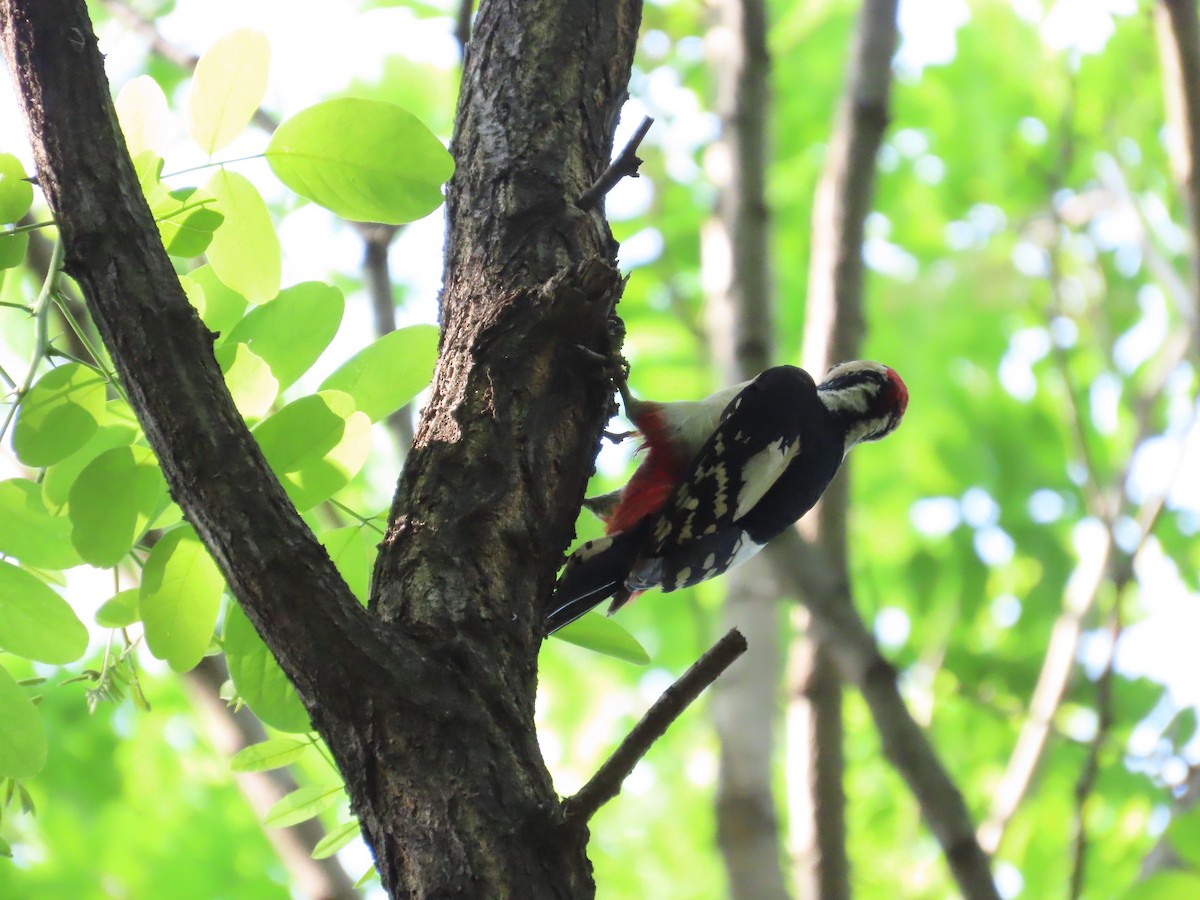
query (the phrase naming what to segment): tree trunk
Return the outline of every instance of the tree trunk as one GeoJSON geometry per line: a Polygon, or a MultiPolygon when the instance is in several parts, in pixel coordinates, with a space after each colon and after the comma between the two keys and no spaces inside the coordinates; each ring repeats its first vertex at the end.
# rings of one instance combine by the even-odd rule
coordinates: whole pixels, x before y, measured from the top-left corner
{"type": "Polygon", "coordinates": [[[610,400],[611,384],[590,353],[609,350],[608,322],[622,284],[613,264],[615,247],[601,211],[581,212],[572,202],[604,168],[626,86],[640,17],[640,0],[483,2],[470,45],[453,148],[458,168],[448,194],[449,229],[440,362],[377,566],[370,612],[361,608],[285,495],[229,397],[212,353],[212,338],[186,299],[162,247],[120,134],[84,0],[0,0],[0,32],[29,126],[39,180],[60,229],[67,259],[175,498],[215,559],[235,596],[293,683],[337,761],[390,895],[585,897],[594,894],[583,826],[567,827],[537,746],[532,719],[541,606],[569,538],[610,400]]]}
{"type": "MultiPolygon", "coordinates": [[[[873,200],[877,153],[888,121],[892,58],[896,43],[897,0],[863,4],[847,74],[847,81],[815,199],[802,363],[818,380],[831,365],[859,357],[864,329],[862,248],[865,220],[873,200]]],[[[823,636],[815,632],[800,636],[791,653],[789,680],[789,741],[798,747],[792,759],[798,764],[789,772],[797,894],[801,896],[817,896],[831,900],[850,896],[849,864],[846,847],[842,706],[843,686],[823,636]]],[[[815,508],[801,524],[801,530],[817,546],[820,559],[839,585],[850,585],[846,533],[849,471],[844,466],[815,508]]],[[[839,602],[853,603],[848,591],[839,602]]]]}
{"type": "MultiPolygon", "coordinates": [[[[724,385],[752,378],[772,363],[773,294],[769,266],[770,222],[765,193],[769,107],[766,9],[762,0],[721,0],[713,4],[714,19],[706,41],[716,84],[716,107],[722,122],[721,138],[708,152],[722,154],[726,164],[715,168],[729,176],[718,184],[717,215],[705,225],[702,247],[709,345],[724,385]]],[[[783,648],[779,588],[766,560],[760,557],[730,571],[726,576],[722,628],[738,627],[753,649],[714,685],[711,709],[720,749],[716,812],[718,843],[727,874],[731,898],[758,900],[787,897],[772,767],[778,721],[783,648]]]]}
{"type": "Polygon", "coordinates": [[[387,799],[390,853],[406,868],[458,874],[445,886],[474,896],[586,896],[594,891],[583,850],[587,833],[559,831],[559,806],[537,744],[533,721],[540,611],[572,531],[611,397],[611,381],[589,354],[610,350],[608,324],[622,283],[614,266],[616,247],[601,211],[581,212],[573,203],[605,168],[629,73],[640,15],[639,2],[588,3],[523,0],[521,4],[483,3],[467,51],[453,147],[457,168],[447,194],[448,229],[440,356],[430,401],[424,410],[398,491],[375,571],[372,612],[423,641],[447,666],[463,692],[456,709],[433,709],[417,723],[408,710],[383,725],[371,751],[377,786],[387,799]],[[450,840],[428,842],[430,829],[450,840]]]}

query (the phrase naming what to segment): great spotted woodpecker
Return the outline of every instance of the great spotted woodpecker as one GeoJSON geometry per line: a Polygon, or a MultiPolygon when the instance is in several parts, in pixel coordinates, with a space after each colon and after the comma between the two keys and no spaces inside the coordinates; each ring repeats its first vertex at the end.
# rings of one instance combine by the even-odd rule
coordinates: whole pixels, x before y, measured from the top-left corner
{"type": "Polygon", "coordinates": [[[878,363],[854,360],[833,367],[819,386],[804,369],[781,365],[699,401],[653,402],[633,399],[623,382],[619,383],[627,415],[643,436],[646,455],[627,485],[607,502],[593,502],[606,522],[606,537],[584,543],[569,557],[545,613],[545,633],[552,633],[612,596],[609,615],[642,591],[657,587],[667,592],[705,581],[754,556],[768,541],[810,511],[831,481],[846,454],[857,443],[881,439],[897,427],[909,402],[907,388],[895,371],[878,363]]]}

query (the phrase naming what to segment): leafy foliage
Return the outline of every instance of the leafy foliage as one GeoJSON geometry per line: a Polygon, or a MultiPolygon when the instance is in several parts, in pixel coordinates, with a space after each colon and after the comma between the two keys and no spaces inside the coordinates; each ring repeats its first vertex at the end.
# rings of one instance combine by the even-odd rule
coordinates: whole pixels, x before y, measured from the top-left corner
{"type": "MultiPolygon", "coordinates": [[[[921,25],[944,40],[943,54],[918,63],[919,35],[906,35],[867,242],[868,354],[900,370],[913,394],[906,424],[883,446],[856,451],[852,476],[855,593],[977,818],[984,819],[1020,732],[1070,585],[1097,549],[1097,498],[1115,498],[1124,564],[1139,540],[1133,586],[1122,594],[1110,582],[1082,612],[1081,667],[1051,719],[1048,750],[995,858],[1004,884],[1022,896],[1065,894],[1074,853],[1072,829],[1082,821],[1090,839],[1083,896],[1194,897],[1199,876],[1195,814],[1171,810],[1196,759],[1194,672],[1168,637],[1190,631],[1200,560],[1194,488],[1172,489],[1149,537],[1133,527],[1141,505],[1180,464],[1171,454],[1194,424],[1195,362],[1160,371],[1185,320],[1170,273],[1187,278],[1187,222],[1167,158],[1158,54],[1148,17],[1100,13],[1111,32],[1098,52],[1049,43],[1047,20],[1003,4],[973,4],[961,28],[921,25]],[[1182,861],[1139,882],[1141,862],[1159,840],[1182,861]],[[1099,681],[1117,634],[1107,733],[1099,681]],[[1101,773],[1079,805],[1080,773],[1095,746],[1101,773]]],[[[155,461],[67,279],[37,274],[27,251],[43,234],[12,226],[40,202],[18,158],[0,153],[0,302],[0,364],[28,366],[30,379],[12,378],[14,468],[0,484],[0,773],[16,799],[4,807],[3,836],[25,868],[0,864],[0,896],[88,896],[101,870],[130,896],[216,895],[255,872],[254,896],[287,896],[269,848],[192,720],[174,679],[133,669],[140,631],[151,654],[182,670],[219,644],[232,670],[231,695],[280,733],[234,757],[239,772],[291,764],[306,783],[276,818],[319,815],[332,829],[318,851],[332,853],[355,836],[301,703],[170,503],[155,461]],[[115,587],[64,590],[65,572],[81,560],[113,568],[115,587]],[[89,660],[84,622],[94,620],[119,646],[101,662],[89,660]],[[133,692],[139,676],[156,714],[140,717],[107,701],[133,692]],[[37,821],[21,811],[21,791],[39,802],[37,821]]],[[[423,122],[448,135],[455,78],[448,68],[392,57],[377,77],[285,120],[260,153],[293,196],[233,160],[192,181],[173,171],[171,98],[187,95],[191,150],[206,157],[253,143],[245,128],[265,95],[270,58],[260,34],[241,31],[213,45],[194,77],[156,58],[118,96],[119,117],[164,241],[238,404],[273,466],[356,595],[364,602],[394,467],[376,448],[383,421],[424,389],[437,348],[433,326],[417,323],[371,342],[356,331],[361,277],[336,270],[344,229],[314,251],[285,237],[318,203],[351,220],[405,223],[435,210],[451,159],[423,122]],[[312,259],[329,248],[328,282],[311,280],[312,259]]],[[[715,130],[697,4],[649,3],[627,121],[654,114],[640,180],[623,182],[607,201],[630,277],[622,303],[634,391],[652,397],[697,397],[716,385],[707,356],[699,238],[721,162],[706,153],[715,130]]],[[[612,620],[588,616],[543,648],[538,719],[544,754],[564,795],[581,785],[657,693],[704,649],[716,630],[719,584],[667,596],[647,596],[612,620]],[[573,637],[617,660],[570,647],[573,637]]],[[[777,358],[798,362],[813,198],[839,95],[855,11],[844,3],[771,3],[773,157],[768,174],[773,223],[777,358]]],[[[717,749],[702,716],[689,713],[654,747],[620,797],[593,821],[590,851],[604,896],[711,897],[721,894],[712,809],[717,749]]],[[[905,789],[886,763],[862,701],[845,701],[848,817],[857,896],[939,897],[949,892],[946,870],[905,789]]],[[[409,324],[430,321],[432,295],[416,270],[434,264],[419,223],[402,230],[393,258],[409,324]]],[[[449,3],[383,3],[444,32],[449,3]]],[[[592,492],[619,485],[629,460],[606,449],[592,492]]],[[[595,537],[599,525],[582,514],[579,538],[595,537]]]]}
{"type": "MultiPolygon", "coordinates": [[[[54,665],[74,664],[87,650],[88,630],[74,608],[55,589],[63,571],[81,564],[138,574],[138,588],[118,591],[95,612],[96,625],[121,631],[126,648],[64,683],[91,682],[86,703],[119,702],[131,689],[141,698],[128,629],[140,625],[149,651],[179,672],[190,670],[211,647],[226,589],[216,565],[171,501],[158,463],[66,282],[54,262],[31,309],[39,323],[26,385],[17,386],[5,423],[17,461],[40,475],[0,481],[0,648],[9,655],[54,665]],[[51,309],[61,316],[52,328],[51,309]]],[[[370,345],[327,378],[331,387],[283,401],[280,396],[307,375],[338,331],[345,306],[340,290],[309,281],[281,289],[281,253],[272,213],[250,179],[221,167],[204,188],[167,186],[156,134],[167,109],[162,91],[143,77],[122,94],[118,104],[142,186],[167,251],[185,271],[180,283],[216,338],[214,350],[239,409],[255,426],[264,453],[302,510],[330,502],[361,470],[371,446],[371,423],[412,401],[430,380],[437,330],[422,325],[401,329],[370,345]],[[210,262],[186,272],[187,260],[204,253],[210,262]]],[[[245,131],[266,90],[268,47],[264,35],[243,29],[217,42],[197,67],[188,107],[191,135],[208,156],[228,145],[245,131]]],[[[274,660],[234,603],[225,605],[224,641],[234,685],[263,720],[285,730],[308,732],[308,716],[274,660]]],[[[23,779],[38,773],[48,758],[43,723],[25,688],[0,669],[2,775],[23,779]]],[[[406,190],[375,199],[382,218],[411,220],[440,204],[438,172],[449,174],[425,131],[410,153],[392,146],[378,177],[395,167],[425,177],[420,213],[406,190]]],[[[317,528],[339,557],[339,565],[364,598],[375,545],[363,537],[365,518],[344,527],[333,506],[332,523],[317,528]]],[[[0,218],[13,222],[29,209],[34,192],[16,156],[0,155],[0,218]]],[[[355,135],[376,145],[402,129],[410,137],[422,128],[410,114],[372,100],[378,123],[360,122],[355,135]]],[[[301,165],[308,177],[334,183],[344,163],[309,159],[301,165]]],[[[285,131],[303,142],[313,136],[303,120],[285,131]]],[[[9,233],[5,249],[23,251],[29,236],[9,233]]],[[[342,102],[316,116],[336,115],[342,102]]],[[[292,150],[276,151],[296,165],[292,150]]]]}

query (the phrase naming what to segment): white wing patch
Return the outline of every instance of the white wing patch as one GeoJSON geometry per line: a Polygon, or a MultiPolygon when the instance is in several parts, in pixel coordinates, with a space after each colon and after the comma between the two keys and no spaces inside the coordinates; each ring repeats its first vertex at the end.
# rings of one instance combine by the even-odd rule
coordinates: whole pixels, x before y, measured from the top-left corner
{"type": "Polygon", "coordinates": [[[757,543],[748,536],[743,534],[730,559],[729,563],[726,567],[726,571],[745,562],[755,556],[766,545],[757,543]]]}
{"type": "Polygon", "coordinates": [[[738,521],[750,511],[762,498],[795,458],[800,450],[799,437],[789,441],[784,437],[766,446],[747,461],[742,471],[742,484],[738,494],[734,521],[738,521]]]}
{"type": "Polygon", "coordinates": [[[588,541],[579,547],[569,558],[568,563],[577,565],[590,559],[609,549],[615,539],[616,535],[612,535],[588,541]]]}

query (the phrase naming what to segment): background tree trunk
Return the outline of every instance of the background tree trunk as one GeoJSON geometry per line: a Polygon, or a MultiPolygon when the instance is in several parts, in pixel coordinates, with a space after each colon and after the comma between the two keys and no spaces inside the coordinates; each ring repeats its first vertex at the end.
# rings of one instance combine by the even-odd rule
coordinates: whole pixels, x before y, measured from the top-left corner
{"type": "MultiPolygon", "coordinates": [[[[709,344],[722,385],[752,378],[773,362],[771,329],[774,298],[769,265],[770,229],[765,190],[769,104],[766,8],[760,0],[721,0],[713,5],[714,19],[707,36],[709,62],[716,84],[716,109],[721,118],[721,138],[708,150],[718,189],[717,214],[705,225],[701,249],[709,344]]],[[[722,609],[722,628],[738,627],[753,648],[713,689],[712,713],[720,748],[716,811],[718,842],[729,881],[730,897],[754,900],[788,897],[781,858],[782,846],[772,778],[783,666],[779,588],[765,559],[759,557],[725,575],[726,594],[722,609]]]]}
{"type": "MultiPolygon", "coordinates": [[[[888,120],[892,60],[897,40],[896,1],[863,4],[845,85],[814,206],[802,363],[818,379],[834,363],[859,358],[864,329],[862,249],[865,219],[872,205],[877,155],[888,120]]],[[[846,842],[841,681],[822,635],[808,632],[795,640],[789,665],[789,745],[794,747],[789,777],[797,892],[802,896],[848,897],[850,890],[846,842]]],[[[845,465],[800,529],[815,544],[821,565],[833,575],[834,584],[850,585],[846,532],[849,469],[845,465]]],[[[848,593],[840,602],[853,603],[848,593]]]]}

